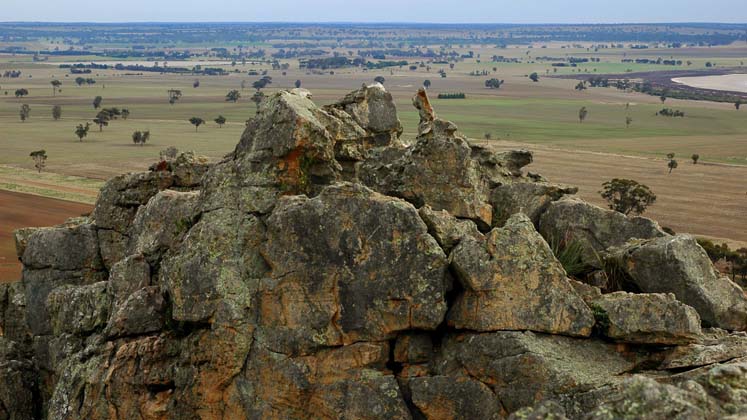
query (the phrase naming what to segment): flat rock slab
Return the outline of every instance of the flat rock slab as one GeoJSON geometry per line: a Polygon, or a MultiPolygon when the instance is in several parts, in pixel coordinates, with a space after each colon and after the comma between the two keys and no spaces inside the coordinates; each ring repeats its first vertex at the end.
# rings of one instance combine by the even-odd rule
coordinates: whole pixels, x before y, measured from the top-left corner
{"type": "Polygon", "coordinates": [[[597,324],[606,336],[616,341],[642,344],[675,345],[689,344],[698,340],[701,335],[700,319],[697,313],[693,308],[678,301],[673,294],[636,294],[621,292],[616,292],[602,295],[595,299],[591,305],[597,317],[597,324]]]}

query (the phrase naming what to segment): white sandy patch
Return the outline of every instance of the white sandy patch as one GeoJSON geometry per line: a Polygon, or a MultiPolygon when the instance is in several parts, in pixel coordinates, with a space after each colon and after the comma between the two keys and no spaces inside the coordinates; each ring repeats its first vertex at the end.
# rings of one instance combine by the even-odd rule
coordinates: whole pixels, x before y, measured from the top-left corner
{"type": "Polygon", "coordinates": [[[697,88],[718,90],[727,91],[735,91],[747,93],[747,74],[731,74],[727,75],[704,76],[696,77],[692,77],[672,78],[673,82],[697,88]]]}

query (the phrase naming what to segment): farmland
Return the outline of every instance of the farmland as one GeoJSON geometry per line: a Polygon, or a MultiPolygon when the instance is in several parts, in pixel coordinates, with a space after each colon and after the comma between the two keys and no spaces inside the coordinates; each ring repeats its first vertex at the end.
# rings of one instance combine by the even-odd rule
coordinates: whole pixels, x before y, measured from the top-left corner
{"type": "MultiPolygon", "coordinates": [[[[95,79],[95,84],[78,86],[71,71],[58,63],[151,63],[166,66],[164,56],[127,56],[130,45],[113,35],[114,44],[91,39],[89,52],[32,56],[7,52],[0,55],[0,72],[21,71],[20,78],[0,77],[0,190],[91,204],[104,180],[121,172],[146,170],[162,149],[172,145],[217,159],[231,151],[255,110],[253,83],[266,74],[273,82],[261,90],[267,95],[300,82],[320,105],[330,103],[379,75],[394,96],[408,141],[414,138],[418,116],[409,99],[425,80],[430,80],[429,94],[462,92],[467,99],[433,99],[438,116],[455,122],[466,136],[498,149],[525,148],[535,152],[535,162],[528,168],[553,180],[580,186],[580,196],[602,205],[597,193],[602,182],[614,177],[633,178],[650,186],[660,198],[647,214],[674,230],[726,240],[738,246],[747,242],[747,106],[738,111],[732,103],[670,99],[612,87],[575,90],[578,81],[601,75],[674,70],[707,71],[706,62],[730,73],[746,73],[747,45],[737,38],[721,44],[673,47],[671,41],[649,41],[645,50],[620,40],[621,48],[600,48],[600,42],[515,39],[516,44],[500,45],[487,35],[482,41],[469,43],[468,28],[441,28],[442,44],[436,44],[432,33],[419,28],[409,29],[410,41],[400,39],[391,30],[379,32],[385,43],[389,36],[394,47],[363,45],[360,33],[350,30],[337,37],[313,36],[310,28],[297,28],[274,40],[264,35],[251,42],[240,43],[224,39],[201,42],[174,41],[178,47],[153,44],[149,52],[186,51],[193,55],[188,63],[169,58],[168,67],[222,68],[226,75],[210,76],[198,72],[176,73],[92,68],[83,77],[95,79]],[[330,57],[340,51],[352,57],[363,54],[372,64],[383,60],[368,57],[365,51],[403,49],[410,51],[417,41],[421,52],[452,53],[447,61],[419,56],[395,57],[411,64],[379,69],[356,65],[324,70],[301,68],[308,52],[315,49],[330,57]],[[91,122],[98,112],[92,104],[95,97],[102,96],[102,107],[128,108],[131,116],[114,120],[100,130],[95,124],[81,142],[74,133],[76,125],[91,122]],[[29,152],[44,148],[49,158],[42,174],[35,173],[29,152]],[[152,138],[143,146],[132,144],[133,131],[149,130],[152,138]],[[681,165],[671,175],[667,174],[665,155],[673,152],[681,165]],[[656,115],[664,107],[681,110],[686,117],[673,118],[656,115]],[[675,65],[636,63],[635,59],[655,60],[659,58],[675,60],[675,65]],[[179,89],[184,95],[172,105],[168,103],[167,89],[179,89]],[[505,81],[499,89],[487,89],[484,82],[492,77],[505,81]],[[26,122],[19,119],[19,107],[27,103],[32,111],[26,122]],[[226,93],[237,89],[242,97],[236,102],[226,101],[226,93]],[[574,66],[553,66],[572,57],[582,59],[574,66]],[[198,116],[207,122],[196,129],[187,120],[198,116]],[[54,121],[51,107],[62,106],[62,118],[54,121]],[[289,58],[270,58],[280,51],[297,51],[289,58]],[[701,156],[697,166],[688,162],[694,152],[701,156]],[[221,114],[227,121],[222,127],[212,121],[221,114]],[[579,108],[586,107],[589,115],[580,122],[579,108]],[[14,92],[26,88],[28,95],[16,99],[14,92]],[[59,80],[63,84],[53,92],[51,80],[59,80]],[[265,58],[249,57],[262,49],[265,58]],[[530,73],[538,73],[538,83],[529,79],[530,73]]],[[[0,36],[0,50],[15,47],[50,51],[69,44],[79,49],[81,40],[36,36],[30,31],[21,43],[0,36]]],[[[43,224],[77,215],[81,208],[48,206],[57,216],[38,221],[43,224]]],[[[23,196],[15,195],[13,200],[3,199],[0,218],[7,219],[23,196]]],[[[0,248],[9,254],[9,234],[4,229],[0,248]]],[[[730,34],[730,28],[720,28],[712,33],[730,34]]]]}

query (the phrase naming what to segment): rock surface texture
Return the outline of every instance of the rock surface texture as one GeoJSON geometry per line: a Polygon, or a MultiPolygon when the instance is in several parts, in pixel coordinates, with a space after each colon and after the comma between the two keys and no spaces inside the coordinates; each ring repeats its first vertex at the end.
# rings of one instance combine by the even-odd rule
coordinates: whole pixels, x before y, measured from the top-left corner
{"type": "Polygon", "coordinates": [[[702,249],[688,236],[668,236],[653,220],[626,217],[567,196],[577,191],[522,172],[533,159],[528,151],[497,153],[469,142],[452,123],[438,118],[423,89],[412,100],[421,115],[417,138],[405,141],[392,96],[379,84],[361,87],[333,105],[317,107],[308,91],[298,89],[271,94],[250,122],[234,152],[214,163],[186,152],[153,165],[149,172],[118,176],[105,184],[91,217],[74,219],[56,227],[17,230],[17,250],[24,267],[21,283],[0,286],[0,420],[9,419],[492,419],[717,419],[747,415],[747,301],[741,288],[716,274],[702,249]],[[588,275],[568,276],[554,245],[578,241],[588,275]]]}

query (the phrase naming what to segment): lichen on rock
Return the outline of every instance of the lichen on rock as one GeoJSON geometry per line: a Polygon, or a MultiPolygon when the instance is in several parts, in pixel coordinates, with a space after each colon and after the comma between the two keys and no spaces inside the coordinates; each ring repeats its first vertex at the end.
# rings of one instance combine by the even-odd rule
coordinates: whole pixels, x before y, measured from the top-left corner
{"type": "Polygon", "coordinates": [[[16,232],[17,253],[24,267],[21,283],[0,286],[0,418],[19,419],[495,419],[721,418],[745,414],[747,339],[742,331],[747,327],[744,292],[718,275],[692,238],[667,235],[650,219],[629,218],[570,197],[576,188],[552,184],[539,175],[524,173],[534,156],[526,150],[499,153],[471,143],[451,122],[438,118],[424,89],[412,100],[421,117],[416,139],[404,139],[392,95],[379,83],[359,88],[335,103],[319,108],[304,89],[276,92],[265,100],[233,151],[216,163],[187,152],[167,156],[145,172],[118,176],[105,183],[91,217],[74,219],[56,227],[22,229],[16,232]],[[578,242],[590,274],[571,279],[552,244],[559,239],[578,242]],[[609,279],[611,264],[622,278],[609,279]]]}

